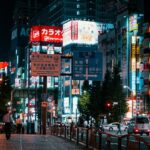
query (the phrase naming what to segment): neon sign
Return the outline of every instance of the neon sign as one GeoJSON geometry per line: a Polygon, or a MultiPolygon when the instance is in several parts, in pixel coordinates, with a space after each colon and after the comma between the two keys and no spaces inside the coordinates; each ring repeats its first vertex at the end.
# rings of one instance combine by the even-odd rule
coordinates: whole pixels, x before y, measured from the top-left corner
{"type": "Polygon", "coordinates": [[[30,37],[30,42],[52,42],[61,43],[62,41],[62,29],[61,27],[49,26],[34,26],[31,28],[30,37]]]}

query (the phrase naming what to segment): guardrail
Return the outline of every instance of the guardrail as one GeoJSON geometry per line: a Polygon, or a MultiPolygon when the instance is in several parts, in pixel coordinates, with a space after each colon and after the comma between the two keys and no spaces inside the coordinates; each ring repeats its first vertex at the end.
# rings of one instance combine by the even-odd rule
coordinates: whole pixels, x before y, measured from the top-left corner
{"type": "Polygon", "coordinates": [[[62,137],[71,141],[73,141],[79,144],[85,145],[86,148],[89,148],[101,150],[141,150],[139,149],[146,150],[150,150],[150,143],[149,143],[143,138],[137,135],[126,134],[122,135],[115,135],[107,132],[103,132],[94,128],[86,128],[74,126],[73,127],[67,126],[56,126],[56,125],[50,127],[50,134],[53,135],[62,137]]]}

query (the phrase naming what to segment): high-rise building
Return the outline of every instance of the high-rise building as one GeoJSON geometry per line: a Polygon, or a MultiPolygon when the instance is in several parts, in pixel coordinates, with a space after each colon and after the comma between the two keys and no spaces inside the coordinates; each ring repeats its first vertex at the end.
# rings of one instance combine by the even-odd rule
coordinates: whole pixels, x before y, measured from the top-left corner
{"type": "Polygon", "coordinates": [[[15,78],[22,80],[20,83],[23,82],[24,78],[23,79],[24,68],[23,70],[25,59],[25,47],[26,47],[28,43],[29,33],[29,22],[31,18],[35,15],[46,5],[48,5],[48,0],[41,3],[40,2],[39,0],[31,0],[33,1],[27,0],[16,0],[14,5],[13,14],[12,30],[11,37],[11,43],[10,56],[11,80],[13,85],[15,86],[15,78]]]}

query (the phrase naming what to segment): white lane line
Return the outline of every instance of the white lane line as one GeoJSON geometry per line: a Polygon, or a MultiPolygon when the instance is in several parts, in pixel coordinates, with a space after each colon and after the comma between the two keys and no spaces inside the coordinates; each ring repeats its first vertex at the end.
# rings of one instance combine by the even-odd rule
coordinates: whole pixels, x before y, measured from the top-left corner
{"type": "Polygon", "coordinates": [[[19,134],[19,140],[20,146],[20,150],[22,150],[22,134],[19,134]]]}

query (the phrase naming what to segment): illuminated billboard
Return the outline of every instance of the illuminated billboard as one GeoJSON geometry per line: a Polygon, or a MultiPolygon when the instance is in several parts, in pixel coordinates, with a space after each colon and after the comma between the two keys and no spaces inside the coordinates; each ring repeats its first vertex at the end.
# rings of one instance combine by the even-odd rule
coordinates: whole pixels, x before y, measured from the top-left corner
{"type": "Polygon", "coordinates": [[[133,95],[136,95],[136,85],[139,81],[138,82],[138,77],[136,72],[138,68],[139,69],[140,68],[139,61],[141,61],[137,59],[137,55],[141,54],[140,53],[140,47],[138,42],[139,38],[139,36],[132,36],[131,43],[131,76],[132,80],[131,80],[133,95]]]}
{"type": "Polygon", "coordinates": [[[113,25],[111,24],[95,23],[97,22],[88,21],[77,20],[73,21],[70,21],[64,24],[63,27],[63,46],[64,46],[75,43],[80,44],[84,44],[93,45],[98,43],[98,35],[104,31],[108,29],[113,28],[113,25]]]}
{"type": "Polygon", "coordinates": [[[30,42],[52,42],[61,43],[62,41],[62,29],[61,27],[51,26],[34,26],[31,28],[30,35],[30,42]]]}
{"type": "Polygon", "coordinates": [[[135,14],[129,17],[129,31],[138,30],[138,29],[137,16],[138,18],[137,14],[135,14]]]}
{"type": "Polygon", "coordinates": [[[0,69],[5,69],[3,68],[8,67],[8,62],[0,62],[0,69]]]}

